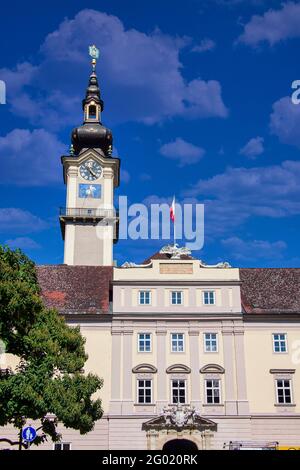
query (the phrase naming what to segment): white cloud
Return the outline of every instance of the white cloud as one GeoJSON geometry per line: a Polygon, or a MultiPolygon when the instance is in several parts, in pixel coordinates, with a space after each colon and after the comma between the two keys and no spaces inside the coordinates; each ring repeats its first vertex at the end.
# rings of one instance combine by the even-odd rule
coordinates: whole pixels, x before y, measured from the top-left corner
{"type": "Polygon", "coordinates": [[[174,141],[164,144],[160,149],[160,153],[164,156],[170,159],[176,160],[179,162],[179,166],[183,166],[192,164],[196,163],[203,157],[205,153],[204,149],[186,141],[178,137],[174,141]]]}
{"type": "Polygon", "coordinates": [[[12,96],[16,94],[26,86],[31,84],[36,75],[38,74],[39,68],[38,66],[34,66],[30,62],[25,62],[16,65],[16,69],[12,70],[5,68],[0,69],[0,75],[1,79],[5,81],[7,86],[7,90],[12,96]]]}
{"type": "Polygon", "coordinates": [[[213,50],[216,46],[216,42],[209,38],[205,38],[201,40],[200,43],[192,48],[192,52],[196,52],[200,53],[209,51],[213,50]]]}
{"type": "Polygon", "coordinates": [[[38,232],[48,228],[48,223],[28,211],[18,208],[0,208],[0,233],[11,232],[18,232],[23,234],[28,233],[38,232]]]}
{"type": "Polygon", "coordinates": [[[249,240],[245,241],[238,237],[232,237],[222,240],[221,242],[224,248],[228,250],[232,258],[238,260],[249,261],[259,259],[268,259],[270,260],[283,258],[284,251],[287,247],[286,243],[283,241],[270,242],[265,240],[249,240]]]}
{"type": "Polygon", "coordinates": [[[24,250],[33,250],[40,249],[41,247],[38,243],[31,238],[27,237],[18,237],[14,239],[9,239],[4,242],[4,244],[8,245],[10,248],[14,249],[18,248],[24,250]]]}
{"type": "Polygon", "coordinates": [[[270,9],[262,15],[254,15],[244,27],[244,30],[237,41],[253,47],[257,46],[262,42],[267,42],[272,46],[278,42],[291,38],[295,38],[300,36],[300,31],[299,27],[300,19],[300,4],[298,3],[288,1],[282,4],[279,10],[270,9]]]}
{"type": "Polygon", "coordinates": [[[19,115],[30,119],[32,123],[50,129],[67,126],[74,122],[75,116],[80,119],[80,99],[83,95],[89,69],[89,62],[87,54],[87,44],[94,43],[101,45],[101,58],[98,67],[104,98],[108,105],[105,110],[105,119],[111,122],[138,121],[150,124],[175,116],[183,116],[193,118],[226,117],[228,113],[222,99],[221,87],[218,81],[197,78],[187,83],[182,74],[182,65],[179,58],[180,52],[189,42],[189,38],[181,38],[165,35],[158,30],[150,34],[146,34],[135,29],[126,29],[118,18],[98,11],[85,9],[81,11],[72,19],[66,19],[59,25],[58,29],[47,36],[41,47],[41,53],[44,58],[38,66],[20,64],[15,72],[5,69],[5,73],[11,75],[11,81],[16,84],[15,91],[8,85],[8,98],[12,106],[12,111],[19,115]]]}
{"type": "Polygon", "coordinates": [[[300,148],[300,105],[293,104],[290,97],[284,97],[276,101],[273,105],[273,110],[270,117],[270,127],[271,133],[275,134],[279,138],[281,142],[292,145],[294,145],[300,148]]]}
{"type": "Polygon", "coordinates": [[[199,180],[194,186],[187,190],[183,194],[187,201],[197,201],[205,204],[205,234],[214,237],[227,233],[231,233],[246,222],[252,216],[259,217],[282,218],[296,215],[300,215],[300,161],[285,161],[280,165],[275,165],[267,167],[245,168],[228,168],[225,172],[206,179],[199,180]]]}
{"type": "Polygon", "coordinates": [[[260,155],[264,152],[264,140],[262,137],[256,136],[258,137],[252,138],[245,144],[245,146],[240,149],[239,153],[249,158],[254,158],[260,155]]]}
{"type": "Polygon", "coordinates": [[[60,157],[66,150],[66,146],[56,138],[56,136],[42,129],[36,129],[32,131],[25,129],[14,129],[5,136],[0,138],[0,159],[2,171],[1,172],[1,183],[9,185],[36,186],[61,182],[61,166],[60,157]]]}

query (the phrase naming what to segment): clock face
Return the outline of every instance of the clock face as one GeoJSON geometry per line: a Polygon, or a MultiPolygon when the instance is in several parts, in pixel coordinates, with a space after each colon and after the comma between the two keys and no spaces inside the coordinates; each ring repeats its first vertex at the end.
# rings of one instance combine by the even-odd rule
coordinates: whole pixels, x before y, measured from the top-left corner
{"type": "Polygon", "coordinates": [[[102,168],[100,164],[91,158],[80,166],[80,176],[86,180],[91,181],[98,179],[102,174],[102,168]]]}

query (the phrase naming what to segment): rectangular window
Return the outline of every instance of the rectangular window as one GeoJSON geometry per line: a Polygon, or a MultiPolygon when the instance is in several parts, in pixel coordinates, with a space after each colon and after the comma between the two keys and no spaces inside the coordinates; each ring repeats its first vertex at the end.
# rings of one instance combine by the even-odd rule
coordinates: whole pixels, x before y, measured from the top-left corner
{"type": "Polygon", "coordinates": [[[182,305],[183,296],[183,292],[181,291],[172,291],[171,294],[171,304],[174,305],[182,305]]]}
{"type": "Polygon", "coordinates": [[[137,382],[137,399],[139,404],[151,404],[152,402],[152,380],[148,379],[144,380],[139,379],[137,382]]]}
{"type": "Polygon", "coordinates": [[[151,352],[151,334],[149,333],[139,333],[138,336],[138,352],[151,352]]]}
{"type": "Polygon", "coordinates": [[[54,443],[54,450],[60,450],[58,451],[65,450],[71,450],[71,445],[70,443],[60,442],[58,443],[54,443]]]}
{"type": "Polygon", "coordinates": [[[151,291],[147,291],[149,290],[145,291],[139,291],[139,304],[142,305],[150,305],[151,301],[151,291]]]}
{"type": "Polygon", "coordinates": [[[186,402],[186,381],[184,380],[179,380],[175,379],[171,381],[172,389],[172,404],[176,404],[178,403],[185,404],[186,402]]]}
{"type": "Polygon", "coordinates": [[[292,403],[291,390],[291,380],[289,379],[277,379],[276,381],[277,401],[278,404],[290,404],[292,403]]]}
{"type": "Polygon", "coordinates": [[[184,334],[182,333],[172,333],[171,336],[171,351],[174,352],[184,352],[184,334]]]}
{"type": "Polygon", "coordinates": [[[221,397],[220,388],[220,380],[216,379],[211,379],[213,380],[207,380],[205,381],[206,393],[206,403],[209,404],[220,404],[221,400],[220,395],[221,397]]]}
{"type": "Polygon", "coordinates": [[[273,351],[276,353],[283,353],[287,352],[287,338],[285,333],[274,333],[273,336],[273,351]]]}
{"type": "Polygon", "coordinates": [[[215,303],[215,292],[213,291],[204,291],[203,294],[203,301],[204,305],[214,305],[215,303]]]}
{"type": "Polygon", "coordinates": [[[217,334],[218,333],[204,333],[204,348],[205,352],[216,352],[218,351],[217,334]]]}

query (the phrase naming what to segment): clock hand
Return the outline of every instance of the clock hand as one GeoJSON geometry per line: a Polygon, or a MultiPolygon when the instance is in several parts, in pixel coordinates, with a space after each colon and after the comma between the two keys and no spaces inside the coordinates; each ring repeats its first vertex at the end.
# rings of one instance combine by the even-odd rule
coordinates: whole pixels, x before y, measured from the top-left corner
{"type": "Polygon", "coordinates": [[[90,173],[95,177],[97,177],[97,176],[94,171],[90,168],[89,169],[90,173]]]}

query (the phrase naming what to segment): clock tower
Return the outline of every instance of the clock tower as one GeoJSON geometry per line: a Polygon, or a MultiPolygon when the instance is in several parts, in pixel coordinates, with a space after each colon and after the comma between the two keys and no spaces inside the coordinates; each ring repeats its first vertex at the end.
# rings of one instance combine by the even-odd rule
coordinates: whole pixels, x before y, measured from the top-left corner
{"type": "Polygon", "coordinates": [[[118,217],[113,205],[114,199],[114,189],[119,186],[119,177],[120,159],[112,157],[113,136],[110,130],[102,125],[101,116],[104,105],[101,95],[95,68],[99,52],[95,46],[90,46],[90,53],[92,60],[92,70],[83,104],[84,121],[82,126],[74,128],[71,135],[71,141],[70,154],[62,157],[64,180],[67,188],[66,207],[60,209],[60,221],[64,245],[64,263],[68,265],[80,265],[109,266],[113,264],[113,244],[117,239],[118,217]]]}

